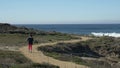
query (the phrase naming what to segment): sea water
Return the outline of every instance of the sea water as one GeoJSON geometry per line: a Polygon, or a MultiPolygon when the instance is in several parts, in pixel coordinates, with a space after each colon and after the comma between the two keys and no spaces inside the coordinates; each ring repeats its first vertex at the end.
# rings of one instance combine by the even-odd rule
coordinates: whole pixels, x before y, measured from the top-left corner
{"type": "Polygon", "coordinates": [[[20,25],[16,25],[19,26],[24,26],[30,28],[38,29],[38,30],[53,31],[65,33],[76,34],[84,34],[88,35],[91,34],[97,36],[109,36],[116,37],[120,37],[120,24],[22,24],[20,25]]]}

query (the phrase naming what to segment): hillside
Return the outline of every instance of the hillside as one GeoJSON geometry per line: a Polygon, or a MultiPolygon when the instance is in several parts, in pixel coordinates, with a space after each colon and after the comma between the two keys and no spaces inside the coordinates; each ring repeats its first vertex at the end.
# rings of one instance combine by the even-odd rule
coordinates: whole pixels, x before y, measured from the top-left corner
{"type": "Polygon", "coordinates": [[[78,43],[71,44],[71,43],[64,44],[66,43],[60,43],[54,46],[43,46],[38,48],[38,50],[42,50],[43,51],[45,55],[53,57],[53,58],[65,61],[72,61],[76,63],[81,64],[87,65],[93,68],[98,68],[96,67],[105,68],[119,68],[120,56],[120,38],[106,37],[102,37],[98,38],[95,38],[87,41],[83,41],[78,43]],[[71,57],[72,54],[72,58],[69,57],[71,57]],[[69,58],[67,58],[68,56],[69,58]]]}
{"type": "Polygon", "coordinates": [[[11,34],[17,34],[15,33],[20,34],[31,34],[29,33],[40,35],[59,35],[57,34],[62,35],[66,35],[64,34],[59,32],[53,31],[52,31],[48,32],[50,31],[46,32],[48,31],[39,30],[31,28],[28,28],[24,26],[19,27],[6,23],[0,23],[0,34],[4,33],[11,34]]]}
{"type": "Polygon", "coordinates": [[[19,27],[12,25],[11,25],[7,23],[0,23],[0,33],[8,33],[12,34],[16,33],[23,34],[30,34],[28,33],[39,34],[41,32],[42,34],[42,31],[39,31],[37,30],[24,27],[19,27]]]}
{"type": "Polygon", "coordinates": [[[39,43],[52,42],[62,40],[66,40],[75,39],[77,38],[68,34],[65,34],[53,31],[51,32],[41,31],[31,28],[27,28],[23,26],[24,27],[19,27],[5,23],[1,23],[0,26],[0,44],[1,48],[0,49],[3,48],[4,45],[5,47],[8,46],[19,46],[28,45],[26,43],[28,42],[26,40],[30,33],[32,33],[35,41],[34,42],[35,44],[39,43]]]}

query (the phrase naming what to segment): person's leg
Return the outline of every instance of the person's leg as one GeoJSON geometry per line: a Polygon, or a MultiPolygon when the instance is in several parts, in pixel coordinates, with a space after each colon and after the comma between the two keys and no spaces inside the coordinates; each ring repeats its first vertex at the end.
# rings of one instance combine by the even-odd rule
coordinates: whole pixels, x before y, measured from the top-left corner
{"type": "Polygon", "coordinates": [[[28,50],[30,51],[30,43],[28,46],[28,50]]]}
{"type": "Polygon", "coordinates": [[[30,50],[32,51],[32,43],[30,46],[30,50]]]}
{"type": "Polygon", "coordinates": [[[31,53],[32,51],[32,45],[31,43],[29,47],[31,48],[29,49],[31,53]]]}

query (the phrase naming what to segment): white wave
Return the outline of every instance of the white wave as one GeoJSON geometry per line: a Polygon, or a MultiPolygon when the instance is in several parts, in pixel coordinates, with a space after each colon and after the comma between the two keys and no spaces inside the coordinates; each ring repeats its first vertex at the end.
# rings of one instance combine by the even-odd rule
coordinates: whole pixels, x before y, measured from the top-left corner
{"type": "Polygon", "coordinates": [[[100,36],[98,37],[103,36],[107,36],[116,37],[120,37],[120,33],[114,33],[116,32],[110,33],[105,33],[101,32],[97,33],[95,32],[90,33],[95,36],[100,36]]]}

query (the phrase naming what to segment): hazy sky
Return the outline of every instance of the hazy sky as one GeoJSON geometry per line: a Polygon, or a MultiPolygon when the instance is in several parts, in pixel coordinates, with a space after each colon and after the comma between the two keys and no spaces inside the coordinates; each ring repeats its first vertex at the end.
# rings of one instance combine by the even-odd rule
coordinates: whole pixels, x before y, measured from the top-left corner
{"type": "Polygon", "coordinates": [[[99,23],[103,22],[108,23],[116,23],[120,22],[120,0],[0,0],[0,22],[6,22],[14,24],[47,24],[45,23],[49,24],[53,23],[58,24],[62,24],[75,23],[79,24],[84,23],[99,23]]]}

